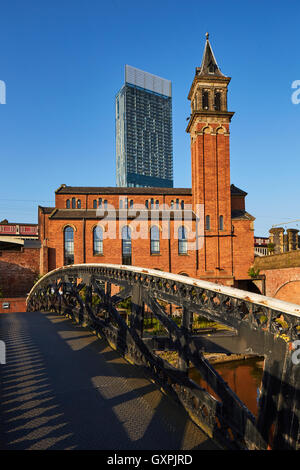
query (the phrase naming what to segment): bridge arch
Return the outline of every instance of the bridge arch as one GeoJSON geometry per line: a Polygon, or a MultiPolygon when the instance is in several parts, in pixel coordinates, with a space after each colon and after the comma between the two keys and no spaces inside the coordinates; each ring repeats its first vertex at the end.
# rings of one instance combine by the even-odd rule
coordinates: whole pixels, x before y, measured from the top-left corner
{"type": "Polygon", "coordinates": [[[300,369],[293,361],[294,341],[300,339],[300,306],[235,288],[184,276],[140,267],[105,264],[81,264],[59,268],[47,274],[36,283],[27,299],[27,311],[42,311],[65,315],[77,322],[89,327],[127,358],[131,363],[141,367],[161,388],[185,407],[190,417],[212,437],[230,448],[249,449],[265,449],[269,446],[281,449],[298,449],[300,430],[300,410],[298,405],[300,392],[300,369]],[[259,412],[257,420],[253,415],[223,380],[204,355],[204,350],[234,354],[250,354],[265,357],[264,373],[260,389],[259,412]],[[193,327],[193,317],[201,316],[230,328],[225,343],[218,343],[218,336],[206,338],[193,327]],[[144,333],[144,317],[145,307],[152,312],[161,327],[162,335],[152,337],[144,333]],[[178,354],[178,367],[173,366],[156,354],[157,350],[174,351],[178,354]],[[197,369],[207,385],[202,388],[189,379],[188,372],[189,363],[197,369]],[[129,322],[119,313],[117,305],[131,297],[129,322]],[[182,309],[179,324],[167,312],[168,305],[175,305],[182,309]],[[273,427],[274,433],[270,442],[270,432],[273,427]],[[282,419],[287,413],[290,419],[282,419]],[[115,285],[119,290],[112,292],[115,285]],[[213,397],[208,389],[214,392],[213,397]]]}
{"type": "Polygon", "coordinates": [[[276,291],[274,297],[281,300],[289,302],[292,302],[300,305],[300,280],[289,280],[280,286],[276,291]]]}

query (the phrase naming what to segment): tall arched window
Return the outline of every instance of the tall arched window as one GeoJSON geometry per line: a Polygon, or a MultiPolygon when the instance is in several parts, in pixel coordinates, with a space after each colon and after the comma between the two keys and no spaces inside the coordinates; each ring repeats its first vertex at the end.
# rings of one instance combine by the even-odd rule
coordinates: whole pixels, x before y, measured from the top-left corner
{"type": "Polygon", "coordinates": [[[176,208],[178,211],[179,207],[179,200],[177,197],[176,202],[176,208]]]}
{"type": "Polygon", "coordinates": [[[224,230],[224,220],[223,215],[220,215],[219,220],[219,230],[222,231],[224,230]]]}
{"type": "Polygon", "coordinates": [[[93,208],[96,209],[97,209],[97,200],[93,200],[93,208]]]}
{"type": "Polygon", "coordinates": [[[103,254],[103,228],[100,226],[96,226],[93,230],[93,254],[95,255],[99,255],[103,254]]]}
{"type": "Polygon", "coordinates": [[[174,209],[174,202],[175,201],[171,200],[170,207],[172,209],[174,209]]]}
{"type": "Polygon", "coordinates": [[[150,253],[153,254],[159,254],[160,252],[160,232],[158,227],[157,226],[153,226],[150,230],[150,253]]]}
{"type": "Polygon", "coordinates": [[[74,231],[72,227],[68,226],[64,229],[64,265],[67,265],[74,264],[74,231]]]}
{"type": "Polygon", "coordinates": [[[104,209],[107,209],[108,208],[108,204],[107,200],[104,200],[104,209]]]}
{"type": "Polygon", "coordinates": [[[72,209],[75,209],[76,207],[76,198],[72,198],[72,209]]]}
{"type": "Polygon", "coordinates": [[[187,234],[186,229],[184,226],[180,226],[178,230],[178,254],[187,254],[187,234]]]}
{"type": "Polygon", "coordinates": [[[156,210],[159,210],[159,200],[156,200],[155,206],[156,210]]]}
{"type": "Polygon", "coordinates": [[[80,209],[81,209],[81,201],[79,198],[77,201],[77,208],[80,209]]]}
{"type": "Polygon", "coordinates": [[[209,96],[208,91],[203,91],[202,94],[202,108],[207,110],[209,107],[209,96]]]}
{"type": "Polygon", "coordinates": [[[98,207],[101,208],[102,208],[102,198],[98,198],[98,207]]]}
{"type": "Polygon", "coordinates": [[[66,208],[69,209],[70,209],[70,202],[69,198],[66,202],[66,208]]]}
{"type": "Polygon", "coordinates": [[[205,228],[206,230],[210,230],[210,216],[208,215],[206,215],[205,224],[205,228]]]}
{"type": "Polygon", "coordinates": [[[125,225],[122,229],[122,264],[127,265],[131,265],[132,263],[132,256],[131,235],[131,231],[130,227],[126,226],[125,225]]]}
{"type": "Polygon", "coordinates": [[[182,199],[181,204],[181,209],[184,210],[184,202],[182,199]]]}

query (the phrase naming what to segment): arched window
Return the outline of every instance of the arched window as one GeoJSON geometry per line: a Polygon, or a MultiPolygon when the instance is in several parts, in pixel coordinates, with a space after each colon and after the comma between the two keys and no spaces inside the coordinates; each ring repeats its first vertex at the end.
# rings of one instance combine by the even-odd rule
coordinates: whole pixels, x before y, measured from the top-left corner
{"type": "Polygon", "coordinates": [[[70,209],[70,202],[69,198],[66,202],[66,208],[69,209],[70,209]]]}
{"type": "Polygon", "coordinates": [[[72,198],[72,209],[75,209],[76,207],[76,198],[72,198]]]}
{"type": "Polygon", "coordinates": [[[203,91],[202,94],[202,108],[205,110],[209,109],[209,96],[208,91],[203,91]]]}
{"type": "Polygon", "coordinates": [[[145,204],[146,209],[150,208],[149,207],[149,201],[147,200],[146,199],[145,204]]]}
{"type": "Polygon", "coordinates": [[[224,230],[224,222],[223,215],[220,215],[219,220],[219,230],[222,231],[224,230]]]}
{"type": "Polygon", "coordinates": [[[93,230],[93,255],[99,255],[103,254],[103,228],[100,226],[96,226],[93,230]]]}
{"type": "Polygon", "coordinates": [[[214,99],[214,106],[215,110],[220,111],[221,109],[221,93],[219,92],[215,92],[214,99]]]}
{"type": "Polygon", "coordinates": [[[154,209],[154,200],[155,199],[151,198],[151,209],[154,209]]]}
{"type": "Polygon", "coordinates": [[[210,216],[208,215],[206,215],[205,224],[205,228],[206,230],[210,230],[210,216]]]}
{"type": "Polygon", "coordinates": [[[64,265],[67,265],[74,264],[74,231],[72,227],[68,226],[64,229],[64,265]]]}
{"type": "Polygon", "coordinates": [[[176,208],[178,211],[179,207],[179,200],[177,197],[176,202],[176,208]]]}
{"type": "Polygon", "coordinates": [[[81,201],[79,198],[77,201],[77,208],[80,209],[81,209],[81,201]]]}
{"type": "Polygon", "coordinates": [[[97,200],[93,200],[93,208],[96,209],[97,209],[97,200]]]}
{"type": "Polygon", "coordinates": [[[132,263],[132,256],[131,235],[131,231],[130,227],[126,226],[125,225],[122,229],[122,264],[127,265],[131,265],[132,263]]]}
{"type": "Polygon", "coordinates": [[[187,234],[186,230],[184,226],[180,226],[178,230],[178,254],[187,254],[187,234]]]}
{"type": "Polygon", "coordinates": [[[171,200],[170,207],[172,209],[174,209],[174,202],[175,201],[171,200]]]}
{"type": "Polygon", "coordinates": [[[130,208],[133,208],[134,201],[132,200],[130,200],[130,208]]]}
{"type": "Polygon", "coordinates": [[[102,198],[98,198],[98,207],[101,208],[102,208],[102,198]]]}
{"type": "Polygon", "coordinates": [[[153,226],[150,230],[150,253],[153,254],[159,254],[160,252],[160,232],[158,227],[157,226],[153,226]]]}
{"type": "Polygon", "coordinates": [[[106,210],[108,205],[107,200],[104,200],[104,210],[105,208],[106,210]]]}
{"type": "Polygon", "coordinates": [[[159,200],[156,200],[156,208],[155,206],[156,210],[159,210],[159,200]]]}
{"type": "Polygon", "coordinates": [[[121,198],[119,201],[119,208],[122,209],[123,209],[123,201],[121,198]]]}
{"type": "Polygon", "coordinates": [[[181,209],[184,210],[184,202],[182,199],[181,204],[181,209]]]}
{"type": "Polygon", "coordinates": [[[209,74],[214,74],[216,69],[216,65],[214,64],[212,60],[211,60],[209,64],[208,65],[208,70],[209,74]]]}

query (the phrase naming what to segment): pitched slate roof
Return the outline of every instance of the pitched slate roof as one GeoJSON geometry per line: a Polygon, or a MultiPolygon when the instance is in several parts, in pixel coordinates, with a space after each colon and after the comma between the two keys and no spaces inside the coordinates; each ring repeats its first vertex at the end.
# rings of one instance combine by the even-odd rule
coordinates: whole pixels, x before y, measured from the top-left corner
{"type": "MultiPolygon", "coordinates": [[[[141,195],[166,195],[191,196],[192,192],[191,188],[162,188],[152,187],[148,188],[142,187],[141,188],[131,187],[81,187],[61,185],[55,192],[58,194],[67,194],[71,195],[80,194],[95,194],[93,195],[105,194],[110,195],[108,194],[141,195]]],[[[231,185],[231,195],[235,195],[246,196],[247,192],[244,191],[232,184],[231,185]]],[[[48,213],[55,208],[49,208],[38,206],[42,209],[48,213]]]]}
{"type": "Polygon", "coordinates": [[[244,210],[232,210],[231,214],[231,218],[234,219],[240,219],[251,220],[255,220],[255,217],[254,217],[250,214],[244,210]]]}
{"type": "MultiPolygon", "coordinates": [[[[61,220],[66,219],[70,220],[75,219],[100,219],[104,218],[108,220],[127,220],[139,218],[141,220],[161,220],[165,217],[167,220],[170,216],[170,220],[177,220],[181,218],[182,212],[181,210],[170,210],[166,211],[158,210],[151,210],[153,211],[135,209],[108,211],[98,211],[94,209],[56,209],[49,217],[49,219],[61,220]]],[[[184,210],[184,220],[194,220],[196,216],[192,210],[184,210]]]]}
{"type": "Polygon", "coordinates": [[[246,196],[248,193],[244,191],[232,184],[231,183],[231,188],[230,186],[231,191],[231,195],[238,196],[246,196]]]}
{"type": "Polygon", "coordinates": [[[215,76],[219,76],[224,77],[224,75],[221,71],[218,65],[211,47],[209,40],[209,35],[210,34],[206,33],[206,42],[203,56],[202,61],[200,68],[197,69],[197,75],[210,76],[214,75],[215,76]]]}

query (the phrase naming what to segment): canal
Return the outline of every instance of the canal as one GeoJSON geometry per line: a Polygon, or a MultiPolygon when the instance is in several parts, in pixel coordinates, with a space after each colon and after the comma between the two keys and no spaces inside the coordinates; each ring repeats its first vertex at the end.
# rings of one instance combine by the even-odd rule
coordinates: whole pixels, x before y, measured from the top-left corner
{"type": "MultiPolygon", "coordinates": [[[[222,377],[226,381],[229,386],[244,403],[253,414],[257,417],[258,405],[257,401],[258,397],[258,391],[260,386],[263,373],[263,365],[264,363],[263,358],[257,357],[252,358],[212,364],[215,369],[222,377]]],[[[189,372],[189,377],[202,387],[209,391],[213,396],[214,394],[208,387],[206,383],[201,378],[199,372],[192,367],[189,372]]]]}

